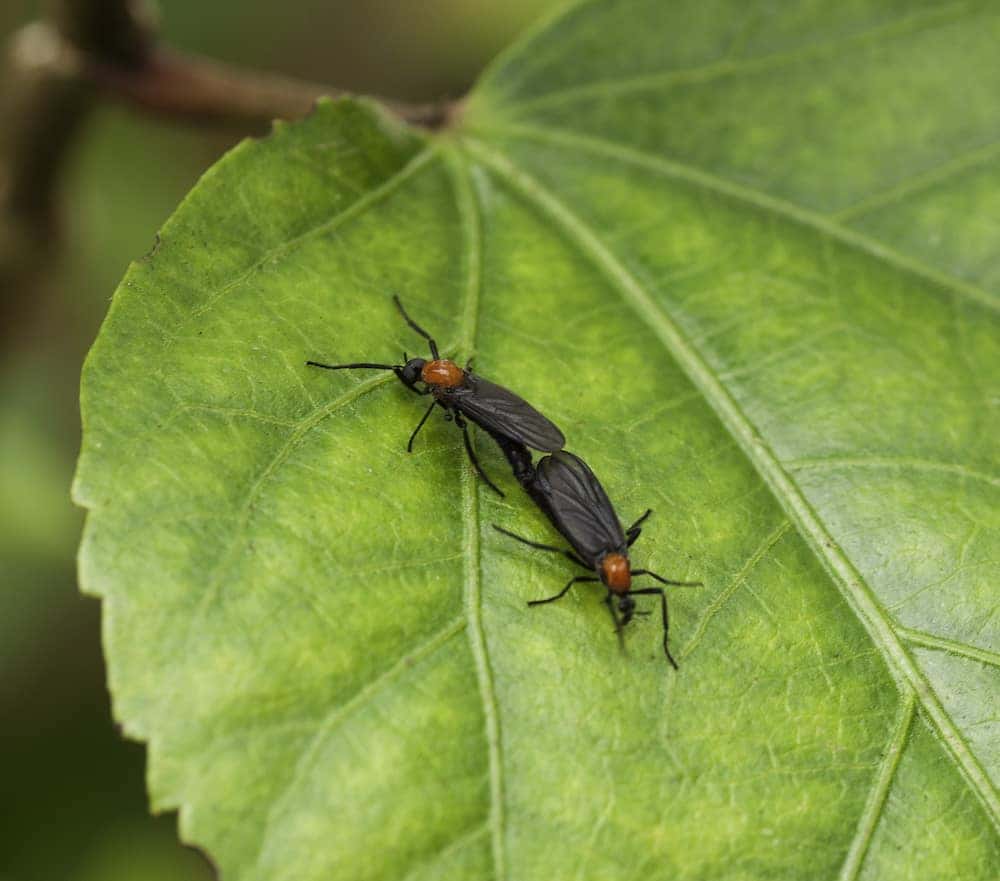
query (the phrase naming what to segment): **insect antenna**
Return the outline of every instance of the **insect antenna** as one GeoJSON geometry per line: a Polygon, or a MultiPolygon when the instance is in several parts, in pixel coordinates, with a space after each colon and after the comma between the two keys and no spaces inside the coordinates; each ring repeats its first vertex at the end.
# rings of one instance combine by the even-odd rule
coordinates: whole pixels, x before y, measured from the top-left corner
{"type": "Polygon", "coordinates": [[[409,316],[397,295],[393,295],[394,302],[405,321],[411,328],[421,336],[428,341],[432,355],[435,360],[439,359],[439,352],[435,341],[426,330],[419,325],[409,316]]]}
{"type": "Polygon", "coordinates": [[[643,575],[648,575],[663,584],[675,586],[703,586],[703,582],[690,582],[671,580],[665,578],[649,570],[643,569],[634,569],[631,574],[634,576],[643,575]]]}
{"type": "Polygon", "coordinates": [[[348,369],[373,369],[394,370],[398,369],[396,365],[390,365],[370,363],[355,363],[336,365],[331,365],[310,360],[305,363],[310,366],[333,370],[348,369]]]}

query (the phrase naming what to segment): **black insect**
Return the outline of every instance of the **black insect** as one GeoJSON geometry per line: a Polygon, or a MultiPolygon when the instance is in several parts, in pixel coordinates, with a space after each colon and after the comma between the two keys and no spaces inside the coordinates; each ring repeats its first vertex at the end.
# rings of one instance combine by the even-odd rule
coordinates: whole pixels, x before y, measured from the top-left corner
{"type": "Polygon", "coordinates": [[[660,587],[632,588],[632,576],[648,575],[664,585],[701,586],[701,582],[672,581],[646,569],[631,569],[628,550],[640,535],[642,525],[652,512],[648,509],[627,529],[623,529],[614,509],[597,477],[581,458],[565,450],[543,457],[535,468],[524,468],[524,457],[531,458],[527,450],[509,444],[504,451],[512,465],[521,467],[521,484],[572,547],[573,551],[529,540],[496,525],[498,531],[534,548],[562,554],[581,567],[593,571],[595,576],[575,576],[554,596],[529,602],[531,606],[552,602],[563,597],[576,582],[600,582],[607,588],[606,603],[620,643],[624,649],[623,629],[636,613],[634,596],[659,595],[663,622],[663,648],[669,663],[678,668],[668,648],[669,617],[665,591],[660,587]]]}
{"type": "Polygon", "coordinates": [[[404,363],[400,365],[361,363],[332,365],[307,360],[307,365],[331,370],[350,369],[370,369],[391,370],[407,388],[419,395],[432,395],[434,399],[409,438],[407,450],[412,451],[414,440],[436,405],[446,410],[446,419],[453,420],[462,431],[466,451],[478,474],[500,496],[505,495],[483,471],[472,448],[466,419],[478,425],[498,442],[517,472],[517,463],[510,456],[519,457],[518,452],[508,453],[515,447],[504,447],[504,440],[545,452],[553,452],[561,449],[566,440],[559,428],[525,401],[507,389],[482,378],[470,370],[471,361],[464,369],[451,360],[441,358],[435,340],[407,314],[398,297],[393,296],[394,303],[409,326],[429,343],[432,359],[403,357],[404,363]]]}

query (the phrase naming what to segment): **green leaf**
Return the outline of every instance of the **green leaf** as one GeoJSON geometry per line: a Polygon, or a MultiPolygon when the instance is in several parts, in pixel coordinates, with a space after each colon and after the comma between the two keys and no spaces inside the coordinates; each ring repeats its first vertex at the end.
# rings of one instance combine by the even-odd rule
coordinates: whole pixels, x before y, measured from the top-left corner
{"type": "Polygon", "coordinates": [[[106,646],[116,714],[129,736],[148,741],[150,790],[156,808],[180,808],[182,837],[207,848],[228,879],[995,878],[1000,870],[997,581],[1000,538],[996,379],[1000,366],[996,246],[1000,193],[995,96],[1000,92],[1000,13],[989,3],[644,2],[584,2],[516,46],[482,78],[455,130],[434,138],[398,130],[369,105],[341,102],[232,152],[209,172],[164,228],[157,251],[129,271],[87,363],[83,383],[84,442],[75,493],[89,512],[80,560],[84,589],[104,597],[106,646]],[[389,375],[308,371],[303,361],[386,360],[423,350],[389,302],[394,291],[455,357],[476,356],[477,370],[523,395],[554,420],[603,481],[625,522],[655,509],[632,558],[652,570],[706,585],[671,592],[671,643],[682,669],[666,667],[655,615],[630,625],[628,657],[620,655],[597,590],[583,584],[558,604],[529,610],[525,600],[555,593],[574,572],[568,561],[506,541],[490,523],[553,542],[555,533],[516,485],[488,437],[477,445],[485,468],[508,493],[499,501],[473,476],[454,426],[432,419],[409,456],[404,443],[423,407],[389,375]]]}

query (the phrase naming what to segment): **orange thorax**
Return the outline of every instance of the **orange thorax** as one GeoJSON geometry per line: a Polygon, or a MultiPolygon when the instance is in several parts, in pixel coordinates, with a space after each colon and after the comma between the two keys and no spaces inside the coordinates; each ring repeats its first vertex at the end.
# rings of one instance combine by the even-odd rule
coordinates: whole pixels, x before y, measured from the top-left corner
{"type": "Polygon", "coordinates": [[[464,381],[465,375],[463,370],[451,360],[441,359],[427,362],[422,369],[421,378],[427,385],[446,388],[452,388],[461,385],[464,381]]]}
{"type": "Polygon", "coordinates": [[[631,587],[631,574],[629,560],[623,555],[616,553],[610,553],[604,557],[601,563],[601,574],[604,582],[610,590],[616,593],[626,593],[631,587]]]}

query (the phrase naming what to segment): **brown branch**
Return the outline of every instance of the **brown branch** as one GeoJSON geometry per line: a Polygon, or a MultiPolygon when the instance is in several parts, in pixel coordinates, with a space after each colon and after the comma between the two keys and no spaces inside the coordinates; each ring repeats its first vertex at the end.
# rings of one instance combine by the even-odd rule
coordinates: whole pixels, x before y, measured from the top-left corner
{"type": "Polygon", "coordinates": [[[49,20],[66,43],[85,54],[126,67],[140,67],[145,61],[154,44],[156,23],[152,10],[144,0],[48,0],[49,20]]]}
{"type": "MultiPolygon", "coordinates": [[[[162,47],[154,49],[141,69],[131,69],[88,58],[82,75],[103,94],[153,114],[192,122],[219,125],[252,132],[264,131],[275,118],[294,119],[307,114],[319,96],[341,97],[346,93],[331,87],[242,69],[162,47]]],[[[426,127],[440,127],[448,118],[449,104],[406,105],[382,100],[383,105],[406,122],[426,127]]]]}
{"type": "Polygon", "coordinates": [[[45,276],[45,267],[52,254],[55,235],[55,195],[65,158],[92,106],[90,89],[64,72],[69,62],[63,41],[49,28],[38,23],[25,28],[14,37],[7,50],[3,92],[0,98],[0,277],[0,337],[14,329],[17,319],[38,296],[38,286],[45,276]]]}
{"type": "MultiPolygon", "coordinates": [[[[26,298],[50,254],[55,232],[55,204],[61,170],[81,128],[99,98],[106,97],[155,115],[201,124],[220,125],[242,133],[263,133],[275,118],[294,119],[306,114],[319,96],[345,94],[329,87],[250,71],[174,51],[156,44],[152,19],[139,0],[49,0],[50,20],[24,26],[8,44],[0,105],[0,306],[26,298]]],[[[447,126],[458,104],[446,103],[413,105],[383,101],[384,107],[406,122],[428,128],[447,126]]],[[[0,332],[12,322],[0,315],[0,332]]]]}
{"type": "Polygon", "coordinates": [[[27,283],[48,254],[55,234],[55,203],[60,174],[77,135],[95,103],[93,90],[81,75],[83,53],[106,58],[123,67],[140,68],[152,45],[152,23],[139,5],[128,0],[50,0],[51,23],[39,22],[26,26],[14,35],[7,48],[0,97],[0,295],[6,301],[11,291],[27,283]]]}

